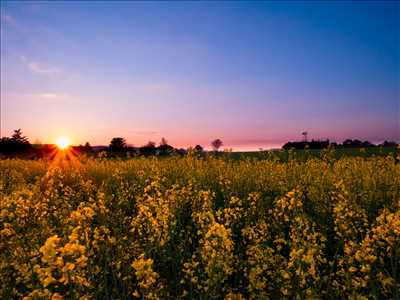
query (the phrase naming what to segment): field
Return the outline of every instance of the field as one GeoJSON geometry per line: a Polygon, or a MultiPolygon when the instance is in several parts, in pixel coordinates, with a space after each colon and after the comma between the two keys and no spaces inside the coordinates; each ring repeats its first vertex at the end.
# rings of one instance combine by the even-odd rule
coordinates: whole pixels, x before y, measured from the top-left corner
{"type": "Polygon", "coordinates": [[[68,160],[0,160],[0,258],[0,298],[49,299],[272,299],[286,298],[363,299],[400,299],[400,157],[394,152],[378,156],[338,155],[329,149],[313,157],[288,152],[283,159],[279,154],[267,153],[263,158],[219,156],[201,156],[191,153],[187,157],[139,158],[124,160],[112,160],[104,158],[83,158],[68,160]]]}

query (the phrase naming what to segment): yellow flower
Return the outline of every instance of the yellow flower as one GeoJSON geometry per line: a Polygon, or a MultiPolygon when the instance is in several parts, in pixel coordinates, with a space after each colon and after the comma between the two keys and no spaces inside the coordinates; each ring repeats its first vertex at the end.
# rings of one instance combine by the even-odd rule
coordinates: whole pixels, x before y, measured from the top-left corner
{"type": "Polygon", "coordinates": [[[51,300],[62,300],[65,298],[62,296],[58,293],[54,293],[51,298],[51,300]]]}
{"type": "Polygon", "coordinates": [[[357,268],[356,268],[352,266],[349,268],[349,271],[353,273],[356,272],[357,272],[357,268]]]}
{"type": "Polygon", "coordinates": [[[138,291],[136,289],[132,294],[132,296],[136,298],[140,298],[140,295],[138,291]]]}

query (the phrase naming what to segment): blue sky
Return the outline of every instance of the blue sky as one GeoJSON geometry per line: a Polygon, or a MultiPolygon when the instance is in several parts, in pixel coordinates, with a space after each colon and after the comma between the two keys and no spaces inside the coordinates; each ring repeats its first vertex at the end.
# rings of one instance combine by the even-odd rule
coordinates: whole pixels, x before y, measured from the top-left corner
{"type": "Polygon", "coordinates": [[[212,139],[221,138],[227,147],[238,149],[254,149],[279,146],[288,140],[301,139],[301,131],[308,130],[310,138],[328,138],[339,141],[349,137],[379,141],[386,139],[400,140],[400,2],[323,1],[319,2],[278,1],[264,2],[44,2],[1,1],[1,113],[2,135],[8,135],[16,128],[22,128],[32,141],[52,142],[60,135],[69,136],[74,143],[106,144],[115,136],[124,136],[130,144],[141,145],[150,139],[157,142],[164,136],[173,145],[184,147],[199,143],[207,147],[212,139]]]}

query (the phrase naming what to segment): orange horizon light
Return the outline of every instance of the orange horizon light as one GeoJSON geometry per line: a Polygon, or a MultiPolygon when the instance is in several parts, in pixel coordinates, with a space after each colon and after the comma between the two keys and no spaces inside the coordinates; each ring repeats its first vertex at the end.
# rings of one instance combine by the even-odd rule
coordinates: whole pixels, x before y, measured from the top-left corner
{"type": "Polygon", "coordinates": [[[64,137],[61,137],[57,138],[57,139],[55,143],[57,147],[61,150],[63,150],[67,149],[70,145],[70,140],[68,138],[64,137]]]}

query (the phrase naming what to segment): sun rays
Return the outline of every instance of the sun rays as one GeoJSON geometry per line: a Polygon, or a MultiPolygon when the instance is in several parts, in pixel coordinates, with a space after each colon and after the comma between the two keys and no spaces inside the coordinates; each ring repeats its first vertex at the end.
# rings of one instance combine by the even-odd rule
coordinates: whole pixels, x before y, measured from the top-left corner
{"type": "Polygon", "coordinates": [[[52,169],[69,165],[76,165],[80,164],[79,159],[78,159],[79,154],[74,148],[71,144],[69,137],[60,137],[56,139],[49,156],[51,162],[50,163],[48,168],[48,172],[51,172],[52,169]]]}

